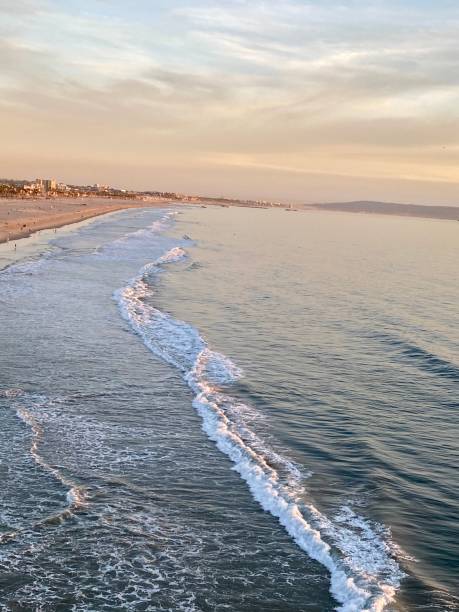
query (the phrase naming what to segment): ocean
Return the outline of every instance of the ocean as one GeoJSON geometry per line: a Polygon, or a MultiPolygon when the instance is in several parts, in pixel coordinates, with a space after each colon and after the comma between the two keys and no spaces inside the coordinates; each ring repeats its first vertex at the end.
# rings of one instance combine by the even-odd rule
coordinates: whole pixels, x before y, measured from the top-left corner
{"type": "Polygon", "coordinates": [[[163,209],[128,210],[20,242],[14,255],[9,244],[0,248],[0,611],[74,611],[157,610],[261,612],[395,610],[459,610],[458,465],[459,416],[459,229],[454,222],[312,211],[173,206],[163,209]]]}

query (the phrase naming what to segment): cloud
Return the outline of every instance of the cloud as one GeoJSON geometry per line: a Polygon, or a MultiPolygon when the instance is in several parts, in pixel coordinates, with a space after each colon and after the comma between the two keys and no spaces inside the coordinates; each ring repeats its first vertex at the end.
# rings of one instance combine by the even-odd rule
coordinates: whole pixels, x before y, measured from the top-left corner
{"type": "Polygon", "coordinates": [[[224,0],[218,3],[175,0],[136,3],[133,11],[119,0],[91,2],[87,0],[0,2],[0,123],[8,136],[7,149],[18,154],[34,148],[52,148],[65,156],[87,153],[92,162],[124,159],[127,164],[140,163],[144,159],[185,165],[187,157],[221,166],[267,171],[326,174],[333,170],[334,176],[422,177],[446,181],[459,180],[456,168],[459,139],[459,52],[457,46],[459,7],[439,0],[434,12],[427,3],[333,0],[298,2],[291,0],[224,0]]]}
{"type": "Polygon", "coordinates": [[[45,3],[38,0],[0,0],[0,15],[6,16],[11,15],[18,16],[31,15],[39,13],[45,5],[45,3]]]}

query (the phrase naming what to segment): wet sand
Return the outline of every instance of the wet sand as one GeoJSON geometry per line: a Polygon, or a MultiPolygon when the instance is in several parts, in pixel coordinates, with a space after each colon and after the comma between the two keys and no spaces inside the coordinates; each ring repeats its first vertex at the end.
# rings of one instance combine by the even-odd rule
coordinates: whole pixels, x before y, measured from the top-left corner
{"type": "Polygon", "coordinates": [[[169,200],[150,200],[146,201],[122,200],[116,200],[93,197],[95,198],[75,199],[66,198],[25,200],[21,199],[0,199],[0,243],[16,240],[30,236],[34,232],[41,230],[60,227],[100,215],[129,208],[163,207],[169,200]]]}

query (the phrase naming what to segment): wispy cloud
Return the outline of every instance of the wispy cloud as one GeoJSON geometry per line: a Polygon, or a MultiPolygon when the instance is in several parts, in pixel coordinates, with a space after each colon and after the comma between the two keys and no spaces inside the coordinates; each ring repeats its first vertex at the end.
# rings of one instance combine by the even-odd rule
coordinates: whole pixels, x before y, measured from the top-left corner
{"type": "Polygon", "coordinates": [[[263,170],[272,174],[290,168],[299,174],[332,172],[336,176],[399,177],[459,182],[459,171],[455,169],[459,139],[459,5],[446,0],[428,1],[331,0],[315,1],[275,0],[225,0],[221,2],[174,0],[136,3],[135,12],[119,0],[74,0],[64,3],[53,0],[0,0],[0,125],[10,137],[8,146],[11,153],[49,146],[64,156],[72,151],[84,152],[90,132],[92,162],[123,159],[130,164],[141,159],[171,163],[189,155],[196,161],[263,170]]]}

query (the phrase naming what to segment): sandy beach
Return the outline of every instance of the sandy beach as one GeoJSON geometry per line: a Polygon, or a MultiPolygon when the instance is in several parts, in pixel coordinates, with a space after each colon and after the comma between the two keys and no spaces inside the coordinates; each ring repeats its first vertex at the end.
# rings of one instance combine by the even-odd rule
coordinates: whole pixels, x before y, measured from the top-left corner
{"type": "Polygon", "coordinates": [[[119,210],[131,208],[162,207],[168,201],[156,200],[145,201],[123,200],[116,200],[93,197],[95,198],[75,199],[64,198],[27,200],[21,199],[0,199],[0,243],[17,240],[29,236],[36,231],[59,227],[84,220],[89,218],[119,210]]]}

